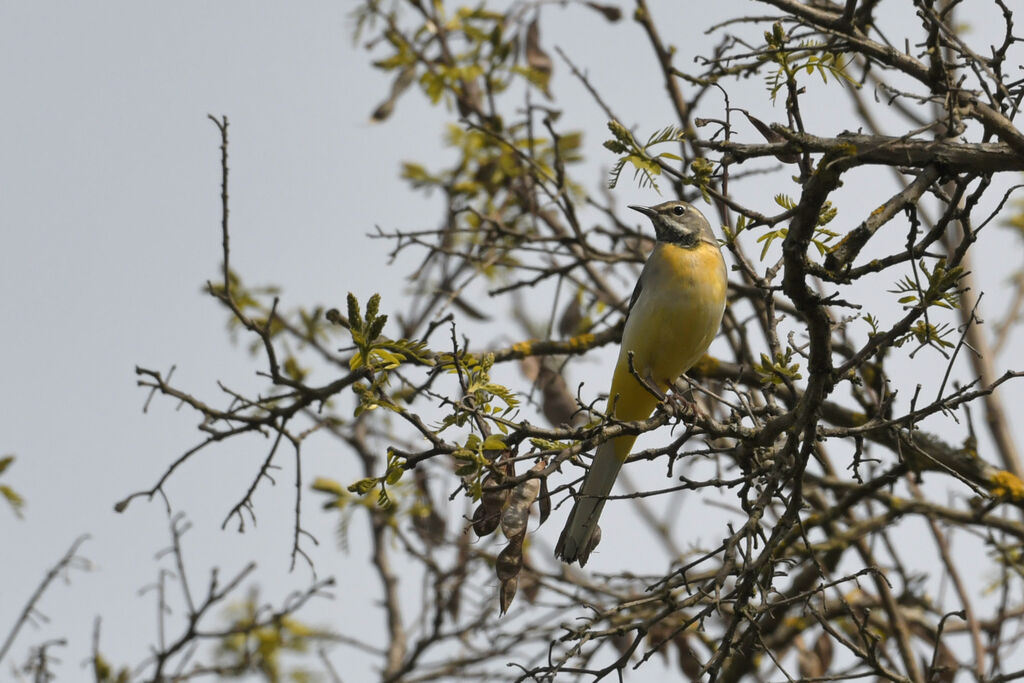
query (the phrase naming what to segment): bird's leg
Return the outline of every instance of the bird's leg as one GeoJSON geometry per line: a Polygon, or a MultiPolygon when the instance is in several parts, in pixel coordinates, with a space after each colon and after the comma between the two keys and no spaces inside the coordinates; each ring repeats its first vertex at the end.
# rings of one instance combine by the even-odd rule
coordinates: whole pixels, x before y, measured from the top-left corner
{"type": "Polygon", "coordinates": [[[672,391],[663,397],[663,402],[675,410],[682,412],[683,416],[688,416],[697,417],[704,414],[699,405],[693,397],[691,388],[688,388],[683,392],[678,391],[676,385],[672,385],[672,391]]]}
{"type": "Polygon", "coordinates": [[[665,392],[660,386],[668,387],[669,383],[660,384],[655,380],[650,370],[649,370],[642,376],[634,364],[634,356],[632,351],[628,351],[628,368],[630,373],[644,388],[647,391],[659,401],[665,402],[665,392]]]}

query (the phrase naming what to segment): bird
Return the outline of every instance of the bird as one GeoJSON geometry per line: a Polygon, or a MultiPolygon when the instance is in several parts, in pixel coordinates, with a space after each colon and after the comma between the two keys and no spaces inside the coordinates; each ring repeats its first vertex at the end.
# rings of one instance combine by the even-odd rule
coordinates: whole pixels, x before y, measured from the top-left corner
{"type": "MultiPolygon", "coordinates": [[[[726,305],[727,271],[721,250],[708,221],[698,209],[683,201],[669,201],[653,206],[628,206],[648,217],[654,226],[656,243],[644,266],[630,301],[608,398],[609,415],[617,421],[647,420],[660,401],[636,376],[642,377],[665,398],[672,383],[703,356],[718,332],[726,305]],[[630,369],[630,355],[635,375],[630,369]]],[[[577,562],[583,567],[600,539],[599,518],[621,466],[628,457],[636,439],[635,435],[621,435],[599,445],[555,549],[555,555],[568,563],[577,562]]]]}

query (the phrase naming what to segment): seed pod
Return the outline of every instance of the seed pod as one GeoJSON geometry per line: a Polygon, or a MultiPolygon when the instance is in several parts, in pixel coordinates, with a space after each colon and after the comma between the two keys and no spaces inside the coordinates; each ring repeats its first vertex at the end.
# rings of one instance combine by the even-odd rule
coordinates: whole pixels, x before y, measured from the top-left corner
{"type": "Polygon", "coordinates": [[[515,576],[501,583],[499,595],[500,609],[500,614],[504,615],[507,611],[516,593],[518,581],[517,577],[515,576]]]}
{"type": "Polygon", "coordinates": [[[496,575],[501,583],[499,599],[501,614],[505,614],[516,593],[518,585],[518,577],[523,565],[522,545],[525,533],[509,540],[508,544],[498,555],[495,567],[496,575]]]}
{"type": "Polygon", "coordinates": [[[686,675],[689,680],[697,680],[703,668],[697,652],[693,648],[690,644],[687,634],[685,632],[677,636],[674,642],[678,656],[680,669],[686,675]]]}
{"type": "Polygon", "coordinates": [[[483,491],[481,497],[481,503],[489,509],[494,511],[498,511],[504,506],[509,494],[509,490],[500,488],[500,483],[497,478],[490,474],[483,478],[481,483],[483,491]]]}
{"type": "Polygon", "coordinates": [[[603,15],[606,20],[610,22],[616,22],[620,20],[622,16],[622,12],[620,8],[612,5],[606,5],[593,2],[586,2],[585,5],[598,12],[603,15]]]}
{"type": "Polygon", "coordinates": [[[480,504],[474,511],[472,519],[472,526],[475,534],[481,538],[489,535],[495,531],[500,522],[500,514],[497,512],[489,512],[484,504],[480,504]]]}
{"type": "Polygon", "coordinates": [[[525,533],[530,507],[536,498],[540,490],[540,479],[528,479],[520,484],[513,490],[507,506],[501,516],[501,522],[502,530],[506,537],[510,539],[525,533]]]}
{"type": "Polygon", "coordinates": [[[522,537],[509,542],[505,548],[498,555],[495,566],[496,574],[499,580],[504,581],[518,574],[522,567],[523,562],[522,549],[522,537]]]}

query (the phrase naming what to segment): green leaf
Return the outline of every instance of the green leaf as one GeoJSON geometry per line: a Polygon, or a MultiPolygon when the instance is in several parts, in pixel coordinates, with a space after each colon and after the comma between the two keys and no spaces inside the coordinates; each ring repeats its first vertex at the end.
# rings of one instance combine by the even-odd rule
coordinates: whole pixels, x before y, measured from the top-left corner
{"type": "Polygon", "coordinates": [[[482,450],[504,450],[508,447],[500,436],[492,434],[486,438],[482,446],[482,450]]]}
{"type": "Polygon", "coordinates": [[[837,214],[837,209],[833,207],[831,201],[826,201],[822,206],[817,221],[817,226],[824,226],[833,220],[837,214]]]}
{"type": "Polygon", "coordinates": [[[774,230],[768,232],[761,236],[756,240],[759,242],[763,242],[763,247],[760,256],[761,261],[766,257],[768,249],[773,241],[777,239],[781,239],[785,237],[788,231],[787,229],[783,228],[782,229],[774,230]]]}
{"type": "Polygon", "coordinates": [[[4,497],[19,516],[21,510],[24,505],[24,499],[10,487],[6,485],[0,485],[0,496],[4,497]]]}
{"type": "Polygon", "coordinates": [[[348,487],[348,491],[361,495],[365,495],[377,485],[379,479],[373,478],[363,478],[348,487]]]}
{"type": "Polygon", "coordinates": [[[531,437],[529,440],[532,446],[537,449],[548,451],[559,451],[569,447],[570,443],[566,442],[553,441],[537,437],[531,437]]]}
{"type": "Polygon", "coordinates": [[[629,148],[617,140],[606,140],[603,144],[604,147],[617,154],[624,154],[628,152],[629,148]]]}
{"type": "Polygon", "coordinates": [[[469,463],[456,468],[455,474],[460,477],[464,477],[469,476],[475,473],[479,469],[477,464],[475,463],[469,463]]]}
{"type": "Polygon", "coordinates": [[[794,200],[790,197],[784,194],[778,194],[774,196],[774,200],[778,205],[787,210],[791,210],[795,208],[796,204],[794,200]]]}
{"type": "Polygon", "coordinates": [[[415,55],[408,51],[404,52],[400,51],[390,57],[372,62],[374,67],[387,71],[395,69],[409,64],[415,61],[415,55]]]}
{"type": "Polygon", "coordinates": [[[317,477],[312,484],[311,488],[316,491],[333,494],[339,496],[344,495],[344,490],[341,485],[341,484],[334,480],[322,477],[317,477]]]}
{"type": "Polygon", "coordinates": [[[428,70],[424,72],[420,79],[420,83],[422,88],[433,104],[437,104],[440,100],[444,92],[445,83],[442,77],[428,70]]]}
{"type": "Polygon", "coordinates": [[[385,349],[377,347],[371,352],[375,360],[378,359],[383,362],[383,369],[393,369],[398,367],[404,359],[403,355],[399,353],[393,353],[385,349]]]}

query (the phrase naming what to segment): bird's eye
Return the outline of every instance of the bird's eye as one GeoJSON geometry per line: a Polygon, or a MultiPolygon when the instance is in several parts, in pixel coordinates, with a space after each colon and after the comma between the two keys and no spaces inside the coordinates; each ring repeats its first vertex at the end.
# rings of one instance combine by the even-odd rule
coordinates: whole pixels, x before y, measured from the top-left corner
{"type": "Polygon", "coordinates": [[[673,208],[673,213],[677,216],[681,216],[685,213],[685,209],[682,205],[678,205],[674,207],[673,208]]]}

